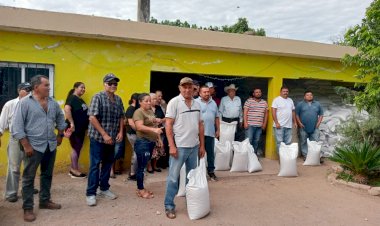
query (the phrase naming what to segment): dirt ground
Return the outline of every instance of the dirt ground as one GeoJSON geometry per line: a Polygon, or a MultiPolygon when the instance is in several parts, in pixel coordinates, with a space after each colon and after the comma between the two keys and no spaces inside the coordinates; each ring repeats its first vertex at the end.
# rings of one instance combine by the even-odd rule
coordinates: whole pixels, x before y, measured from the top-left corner
{"type": "MultiPolygon", "coordinates": [[[[304,167],[299,159],[298,165],[299,177],[293,178],[283,178],[277,176],[279,168],[278,161],[263,159],[262,162],[264,170],[258,173],[234,173],[217,171],[216,175],[221,179],[217,182],[209,182],[211,206],[211,211],[209,215],[202,219],[194,221],[189,220],[184,197],[176,198],[177,210],[177,218],[173,220],[166,218],[163,205],[165,186],[166,171],[146,176],[146,187],[155,193],[155,198],[147,200],[137,197],[135,193],[136,186],[135,182],[126,181],[126,174],[120,175],[115,179],[111,179],[111,188],[119,197],[115,200],[98,199],[98,205],[94,207],[87,207],[85,200],[86,179],[73,179],[65,174],[54,175],[52,191],[53,200],[63,205],[62,210],[40,210],[36,207],[37,220],[32,223],[24,223],[21,200],[15,203],[0,201],[0,226],[30,225],[170,225],[283,225],[380,225],[380,197],[372,196],[362,191],[340,185],[329,184],[326,177],[332,163],[328,162],[319,167],[304,167]]],[[[0,183],[4,185],[4,178],[0,178],[0,183]]],[[[4,186],[0,187],[0,192],[4,193],[4,186]]],[[[37,195],[34,203],[38,203],[37,195]]]]}

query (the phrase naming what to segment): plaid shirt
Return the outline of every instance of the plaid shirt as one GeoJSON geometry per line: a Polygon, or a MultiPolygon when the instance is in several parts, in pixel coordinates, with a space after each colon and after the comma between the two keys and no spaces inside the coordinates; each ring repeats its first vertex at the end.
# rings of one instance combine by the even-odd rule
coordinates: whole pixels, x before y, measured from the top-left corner
{"type": "MultiPolygon", "coordinates": [[[[91,101],[90,106],[88,110],[88,116],[95,116],[99,122],[102,127],[106,132],[112,138],[114,142],[119,131],[120,119],[123,118],[124,110],[123,104],[121,98],[115,94],[115,103],[113,103],[107,95],[105,90],[94,95],[91,101]]],[[[99,142],[104,143],[102,135],[101,135],[90,122],[89,127],[88,134],[91,139],[94,139],[99,142]]]]}

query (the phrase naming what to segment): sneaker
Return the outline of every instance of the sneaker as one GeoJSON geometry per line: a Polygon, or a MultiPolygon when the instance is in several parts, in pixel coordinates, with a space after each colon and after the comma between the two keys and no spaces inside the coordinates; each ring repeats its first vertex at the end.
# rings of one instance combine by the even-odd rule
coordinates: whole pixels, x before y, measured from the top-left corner
{"type": "Polygon", "coordinates": [[[166,209],[165,211],[166,215],[169,219],[173,219],[176,218],[176,214],[174,209],[166,209]]]}
{"type": "Polygon", "coordinates": [[[39,190],[38,189],[34,189],[33,192],[33,194],[38,194],[39,192],[39,190]]]}
{"type": "Polygon", "coordinates": [[[209,176],[211,181],[218,181],[218,179],[215,174],[216,173],[211,172],[213,173],[208,173],[209,176]]]}
{"type": "Polygon", "coordinates": [[[98,193],[99,196],[102,197],[112,200],[116,199],[117,197],[116,195],[109,190],[103,191],[100,190],[98,193]]]}
{"type": "Polygon", "coordinates": [[[12,202],[13,203],[18,201],[18,197],[16,196],[9,196],[11,197],[7,197],[6,199],[8,202],[12,202]]]}
{"type": "Polygon", "coordinates": [[[96,196],[94,195],[90,195],[92,196],[86,196],[86,201],[88,206],[96,206],[96,196]]]}
{"type": "Polygon", "coordinates": [[[33,209],[25,209],[24,212],[24,221],[29,222],[33,222],[36,218],[35,214],[33,213],[33,209]]]}
{"type": "Polygon", "coordinates": [[[127,179],[129,180],[136,181],[137,179],[135,174],[133,175],[129,175],[127,179]]]}
{"type": "Polygon", "coordinates": [[[53,202],[50,200],[44,203],[40,203],[39,206],[40,209],[48,209],[52,210],[61,209],[61,205],[53,202]]]}

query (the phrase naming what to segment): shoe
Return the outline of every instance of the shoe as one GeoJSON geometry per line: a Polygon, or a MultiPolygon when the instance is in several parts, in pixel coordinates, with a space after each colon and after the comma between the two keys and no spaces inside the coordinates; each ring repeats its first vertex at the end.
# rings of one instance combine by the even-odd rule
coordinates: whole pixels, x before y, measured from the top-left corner
{"type": "Polygon", "coordinates": [[[96,206],[96,196],[94,195],[90,195],[92,196],[86,196],[86,201],[88,206],[96,206]]]}
{"type": "Polygon", "coordinates": [[[36,218],[35,214],[33,213],[33,209],[25,209],[24,212],[24,221],[29,222],[33,222],[36,218]]]}
{"type": "Polygon", "coordinates": [[[117,175],[121,175],[123,173],[120,171],[115,171],[114,174],[117,175]]]}
{"type": "Polygon", "coordinates": [[[151,192],[145,189],[141,189],[143,190],[137,190],[136,192],[137,196],[145,199],[149,199],[154,198],[153,192],[151,192]]]}
{"type": "Polygon", "coordinates": [[[153,169],[151,170],[147,170],[148,173],[153,174],[154,174],[154,170],[153,169]]]}
{"type": "Polygon", "coordinates": [[[306,156],[303,156],[303,161],[306,161],[306,156]]]}
{"type": "Polygon", "coordinates": [[[86,174],[82,173],[78,174],[80,175],[73,173],[75,172],[70,171],[69,174],[70,177],[71,175],[71,178],[85,178],[88,176],[86,174]]]}
{"type": "Polygon", "coordinates": [[[127,179],[129,180],[136,181],[137,179],[135,174],[133,175],[129,175],[127,179]]]}
{"type": "Polygon", "coordinates": [[[100,190],[98,193],[99,196],[102,197],[112,200],[116,199],[117,197],[116,195],[109,190],[103,191],[100,190]]]}
{"type": "Polygon", "coordinates": [[[154,170],[152,171],[161,172],[163,171],[159,168],[155,168],[156,169],[152,169],[154,170]]]}
{"type": "Polygon", "coordinates": [[[176,214],[174,209],[170,210],[171,209],[166,209],[165,211],[166,215],[169,219],[173,219],[176,218],[176,214]]]}
{"type": "Polygon", "coordinates": [[[50,199],[48,202],[44,203],[40,203],[39,206],[40,209],[48,209],[52,210],[61,209],[61,205],[53,202],[50,199]]]}
{"type": "Polygon", "coordinates": [[[209,176],[211,181],[218,181],[218,179],[215,174],[216,173],[211,172],[213,173],[208,173],[209,176]]]}
{"type": "Polygon", "coordinates": [[[116,175],[112,174],[114,175],[110,175],[110,178],[115,179],[116,177],[116,175]]]}
{"type": "Polygon", "coordinates": [[[39,190],[38,189],[34,189],[33,192],[33,194],[38,194],[39,192],[39,190]]]}
{"type": "Polygon", "coordinates": [[[18,201],[18,199],[17,195],[15,196],[8,197],[5,199],[9,202],[12,202],[13,203],[18,201]]]}

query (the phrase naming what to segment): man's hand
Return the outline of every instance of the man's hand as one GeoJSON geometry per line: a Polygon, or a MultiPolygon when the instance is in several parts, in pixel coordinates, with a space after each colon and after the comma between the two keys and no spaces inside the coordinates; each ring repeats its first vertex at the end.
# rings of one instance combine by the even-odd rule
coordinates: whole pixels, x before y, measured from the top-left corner
{"type": "Polygon", "coordinates": [[[26,156],[31,157],[34,153],[33,148],[30,146],[26,147],[24,147],[24,151],[26,155],[26,156]]]}
{"type": "Polygon", "coordinates": [[[277,122],[275,125],[277,129],[280,129],[281,127],[279,123],[277,122]]]}
{"type": "Polygon", "coordinates": [[[205,149],[204,145],[203,147],[202,145],[199,149],[199,157],[202,158],[205,156],[205,151],[206,153],[205,149]]]}
{"type": "Polygon", "coordinates": [[[123,139],[123,134],[119,132],[116,137],[116,142],[121,142],[123,139]]]}
{"type": "Polygon", "coordinates": [[[70,127],[72,133],[73,132],[75,131],[75,127],[74,123],[70,123],[70,127]]]}
{"type": "Polygon", "coordinates": [[[266,125],[263,125],[261,126],[262,130],[266,130],[266,125]]]}
{"type": "Polygon", "coordinates": [[[294,123],[294,128],[296,128],[297,130],[298,126],[297,123],[294,123]]]}
{"type": "Polygon", "coordinates": [[[172,146],[170,146],[169,149],[169,153],[172,157],[177,158],[178,156],[178,151],[176,147],[172,146]]]}
{"type": "Polygon", "coordinates": [[[244,125],[244,129],[248,129],[248,124],[245,120],[244,125]]]}
{"type": "Polygon", "coordinates": [[[60,146],[62,142],[63,138],[64,137],[61,137],[58,133],[57,138],[57,146],[60,146]]]}
{"type": "Polygon", "coordinates": [[[103,137],[105,144],[112,145],[113,143],[113,141],[111,137],[106,133],[103,135],[103,137]]]}
{"type": "Polygon", "coordinates": [[[220,134],[220,131],[218,129],[215,133],[215,138],[219,138],[220,134]]]}

